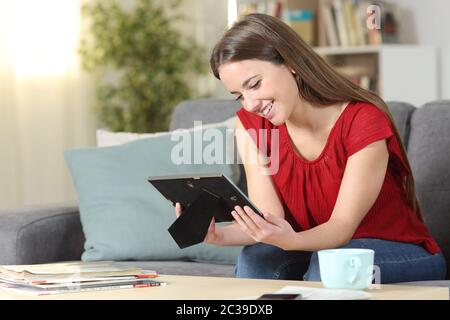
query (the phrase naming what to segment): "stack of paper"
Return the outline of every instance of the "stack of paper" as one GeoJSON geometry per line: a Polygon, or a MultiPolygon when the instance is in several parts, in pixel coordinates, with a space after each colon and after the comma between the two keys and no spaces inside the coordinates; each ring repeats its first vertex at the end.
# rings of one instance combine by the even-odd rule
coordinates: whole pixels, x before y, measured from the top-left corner
{"type": "Polygon", "coordinates": [[[8,265],[0,266],[0,287],[19,292],[38,295],[45,295],[62,293],[130,288],[136,288],[165,285],[165,283],[154,279],[158,276],[156,272],[152,270],[146,270],[138,268],[124,268],[115,266],[110,262],[70,262],[68,263],[60,263],[29,265],[8,265]]]}

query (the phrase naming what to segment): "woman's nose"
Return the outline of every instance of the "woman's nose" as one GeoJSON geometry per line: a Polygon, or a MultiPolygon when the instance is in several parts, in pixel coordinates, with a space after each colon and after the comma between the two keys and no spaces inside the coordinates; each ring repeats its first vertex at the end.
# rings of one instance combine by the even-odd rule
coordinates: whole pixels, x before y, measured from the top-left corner
{"type": "Polygon", "coordinates": [[[253,97],[245,96],[244,99],[246,110],[250,112],[257,112],[260,108],[260,101],[256,99],[251,98],[253,97]]]}

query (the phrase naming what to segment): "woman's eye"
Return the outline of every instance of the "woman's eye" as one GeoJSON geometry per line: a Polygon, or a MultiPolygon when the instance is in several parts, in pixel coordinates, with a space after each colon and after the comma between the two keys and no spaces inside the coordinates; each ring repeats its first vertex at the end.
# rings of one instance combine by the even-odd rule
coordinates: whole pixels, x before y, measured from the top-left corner
{"type": "MultiPolygon", "coordinates": [[[[251,89],[256,89],[260,86],[261,82],[261,80],[258,80],[256,83],[249,87],[251,89]]],[[[241,100],[243,99],[243,95],[239,95],[235,100],[236,101],[241,100]]]]}
{"type": "Polygon", "coordinates": [[[250,89],[254,89],[258,88],[261,82],[261,80],[258,80],[255,84],[250,87],[250,89]]]}

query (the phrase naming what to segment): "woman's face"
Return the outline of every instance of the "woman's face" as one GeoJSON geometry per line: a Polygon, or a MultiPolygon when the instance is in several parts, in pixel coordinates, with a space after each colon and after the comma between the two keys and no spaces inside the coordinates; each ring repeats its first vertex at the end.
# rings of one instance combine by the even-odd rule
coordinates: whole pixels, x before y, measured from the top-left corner
{"type": "Polygon", "coordinates": [[[266,61],[258,60],[242,60],[244,61],[231,62],[221,65],[218,70],[219,74],[221,80],[233,95],[242,102],[243,107],[248,111],[259,115],[266,118],[275,125],[283,124],[289,118],[295,107],[300,103],[300,99],[296,82],[291,70],[285,64],[279,65],[266,61]]]}

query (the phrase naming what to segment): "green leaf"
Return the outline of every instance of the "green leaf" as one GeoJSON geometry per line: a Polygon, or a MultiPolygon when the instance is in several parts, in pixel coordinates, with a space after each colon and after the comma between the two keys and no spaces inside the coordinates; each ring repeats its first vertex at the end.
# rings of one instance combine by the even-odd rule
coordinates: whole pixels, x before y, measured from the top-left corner
{"type": "Polygon", "coordinates": [[[170,0],[165,3],[171,8],[169,12],[154,0],[134,0],[132,8],[121,7],[121,0],[93,0],[82,6],[81,13],[89,24],[89,32],[80,39],[78,51],[81,58],[82,66],[87,72],[103,75],[109,68],[121,74],[115,83],[98,82],[96,100],[94,107],[102,123],[113,131],[151,132],[167,130],[172,110],[180,101],[194,97],[194,91],[185,79],[185,75],[203,74],[207,69],[206,51],[191,38],[183,35],[173,27],[175,23],[188,17],[176,11],[183,0],[170,0]]]}

